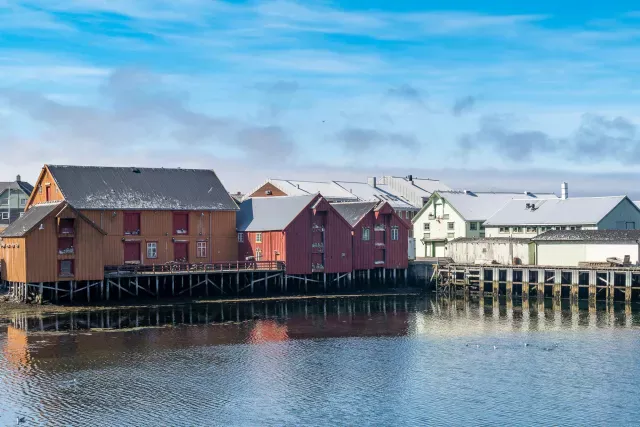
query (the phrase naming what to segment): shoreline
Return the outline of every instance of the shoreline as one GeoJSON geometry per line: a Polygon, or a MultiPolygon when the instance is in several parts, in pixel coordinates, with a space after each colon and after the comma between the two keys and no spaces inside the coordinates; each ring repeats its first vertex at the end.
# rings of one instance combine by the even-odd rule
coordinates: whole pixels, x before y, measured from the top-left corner
{"type": "Polygon", "coordinates": [[[255,298],[251,297],[207,298],[186,298],[178,299],[174,298],[168,299],[117,302],[113,304],[83,305],[64,305],[48,304],[38,305],[7,301],[0,301],[0,320],[6,320],[17,314],[32,316],[105,310],[110,309],[126,309],[156,307],[166,307],[190,304],[248,303],[253,302],[278,301],[290,301],[310,299],[327,299],[373,297],[398,296],[417,296],[421,294],[420,290],[413,288],[407,288],[392,292],[350,293],[340,294],[290,295],[263,297],[255,298]]]}

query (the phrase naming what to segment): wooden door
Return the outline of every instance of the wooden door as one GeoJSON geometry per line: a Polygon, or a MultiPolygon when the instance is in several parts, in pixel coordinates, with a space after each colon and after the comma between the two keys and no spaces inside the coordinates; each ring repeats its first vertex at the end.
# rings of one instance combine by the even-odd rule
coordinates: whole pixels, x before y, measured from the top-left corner
{"type": "Polygon", "coordinates": [[[188,242],[175,242],[174,245],[174,260],[177,262],[188,262],[188,242]]]}
{"type": "Polygon", "coordinates": [[[45,189],[45,193],[46,201],[51,201],[51,188],[50,186],[46,186],[45,189]]]}
{"type": "Polygon", "coordinates": [[[140,246],[140,242],[124,242],[124,263],[131,263],[140,262],[141,254],[140,246]]]}

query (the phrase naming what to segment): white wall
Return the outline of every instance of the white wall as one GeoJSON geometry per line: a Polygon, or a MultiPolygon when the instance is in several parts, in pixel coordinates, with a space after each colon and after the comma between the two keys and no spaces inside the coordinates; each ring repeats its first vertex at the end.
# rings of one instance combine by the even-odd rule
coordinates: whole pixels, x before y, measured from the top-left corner
{"type": "Polygon", "coordinates": [[[529,259],[529,244],[525,242],[504,240],[504,242],[492,240],[481,240],[476,241],[448,242],[447,247],[446,255],[458,263],[475,264],[489,264],[494,261],[500,264],[507,265],[512,265],[514,257],[519,258],[524,265],[530,264],[532,260],[529,259]]]}
{"type": "Polygon", "coordinates": [[[623,259],[625,255],[630,255],[632,264],[636,264],[640,260],[639,255],[639,246],[636,244],[618,244],[576,243],[546,242],[538,242],[537,249],[538,264],[542,265],[557,266],[576,266],[581,262],[605,262],[607,258],[612,257],[623,259]]]}
{"type": "MultiPolygon", "coordinates": [[[[532,238],[549,230],[555,230],[557,226],[548,226],[538,226],[534,227],[535,231],[528,231],[526,226],[522,226],[523,232],[519,233],[514,232],[515,227],[509,227],[509,233],[504,233],[500,232],[500,227],[486,227],[486,237],[502,237],[525,238],[532,238]],[[543,231],[543,227],[545,228],[543,231]]],[[[594,225],[578,225],[578,224],[574,226],[582,230],[594,230],[599,228],[594,225]]],[[[563,229],[570,230],[572,226],[566,226],[559,226],[563,229]]]]}
{"type": "Polygon", "coordinates": [[[618,222],[634,222],[634,229],[640,229],[640,213],[633,203],[627,199],[625,199],[620,203],[598,224],[598,229],[626,229],[626,227],[618,228],[618,222]]]}

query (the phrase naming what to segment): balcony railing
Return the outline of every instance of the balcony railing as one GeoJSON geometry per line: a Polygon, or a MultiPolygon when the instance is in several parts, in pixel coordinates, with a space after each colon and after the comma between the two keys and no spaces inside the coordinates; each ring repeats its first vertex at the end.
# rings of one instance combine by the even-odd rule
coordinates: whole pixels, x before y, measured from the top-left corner
{"type": "Polygon", "coordinates": [[[105,275],[132,275],[186,273],[203,273],[226,272],[249,271],[263,271],[268,270],[283,271],[285,268],[285,263],[281,261],[257,261],[252,260],[248,261],[223,262],[219,263],[186,263],[170,262],[163,264],[141,265],[133,265],[105,266],[105,275]]]}

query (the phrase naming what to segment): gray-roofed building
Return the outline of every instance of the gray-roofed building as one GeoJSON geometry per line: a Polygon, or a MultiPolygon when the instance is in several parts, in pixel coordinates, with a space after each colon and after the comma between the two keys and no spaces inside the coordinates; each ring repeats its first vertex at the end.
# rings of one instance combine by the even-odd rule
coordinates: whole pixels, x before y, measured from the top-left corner
{"type": "Polygon", "coordinates": [[[0,231],[13,222],[18,219],[23,212],[30,195],[33,190],[33,186],[26,182],[22,181],[19,174],[14,182],[0,182],[0,231]]]}
{"type": "Polygon", "coordinates": [[[640,209],[630,200],[625,196],[611,196],[609,197],[585,197],[550,199],[534,201],[527,199],[515,199],[507,203],[485,222],[486,236],[496,236],[532,237],[549,230],[620,230],[640,228],[640,209]]]}
{"type": "Polygon", "coordinates": [[[553,194],[549,193],[513,192],[484,192],[462,191],[436,191],[413,220],[413,228],[416,239],[417,255],[421,257],[441,257],[448,256],[446,252],[446,242],[462,237],[485,238],[484,222],[503,206],[515,198],[526,198],[531,204],[550,198],[558,198],[553,194]]]}
{"type": "Polygon", "coordinates": [[[213,170],[122,167],[69,166],[47,165],[52,176],[64,199],[77,209],[91,210],[95,209],[134,210],[196,210],[229,211],[239,209],[213,170]]]}
{"type": "Polygon", "coordinates": [[[239,232],[252,232],[284,230],[296,217],[299,213],[317,197],[317,195],[307,195],[303,196],[295,196],[252,198],[245,200],[241,205],[236,217],[236,227],[239,232]]]}
{"type": "Polygon", "coordinates": [[[376,202],[353,202],[349,203],[337,203],[332,205],[340,215],[353,227],[355,227],[361,219],[379,204],[376,202]]]}
{"type": "Polygon", "coordinates": [[[392,192],[396,195],[405,199],[416,208],[420,209],[428,201],[432,194],[438,191],[451,191],[450,187],[438,180],[434,179],[414,177],[412,174],[405,177],[389,176],[384,176],[380,179],[373,178],[369,178],[369,182],[376,186],[383,185],[388,187],[390,192],[392,192]]]}
{"type": "Polygon", "coordinates": [[[56,202],[52,203],[46,203],[33,206],[20,217],[5,229],[0,235],[1,238],[18,237],[23,237],[30,231],[41,223],[47,216],[60,207],[63,202],[56,202]]]}
{"type": "Polygon", "coordinates": [[[539,265],[560,266],[577,266],[581,263],[604,263],[609,262],[624,263],[626,257],[629,264],[636,265],[640,264],[640,230],[552,230],[544,233],[532,239],[536,246],[536,257],[539,265]]]}

